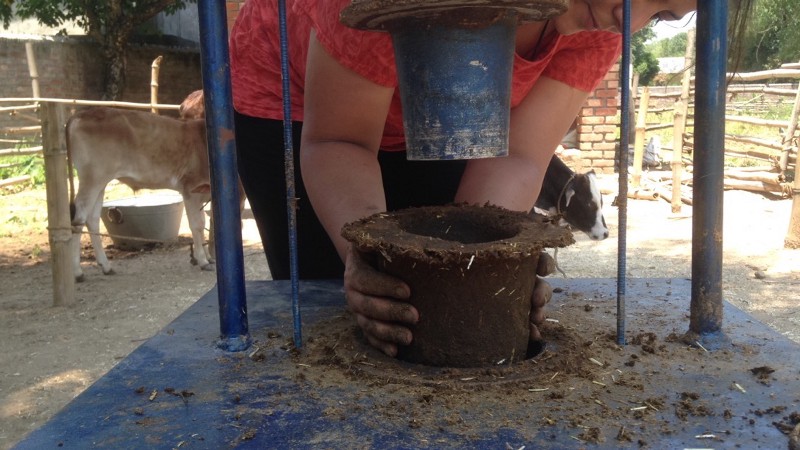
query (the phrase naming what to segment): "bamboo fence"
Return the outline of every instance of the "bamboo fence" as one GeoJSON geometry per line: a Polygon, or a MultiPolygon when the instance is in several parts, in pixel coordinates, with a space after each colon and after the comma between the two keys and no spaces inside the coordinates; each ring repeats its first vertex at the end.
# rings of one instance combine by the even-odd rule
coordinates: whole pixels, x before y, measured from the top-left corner
{"type": "MultiPolygon", "coordinates": [[[[740,189],[786,197],[792,195],[792,185],[790,181],[796,165],[798,146],[798,114],[800,110],[800,86],[796,89],[772,89],[764,85],[751,86],[745,85],[733,85],[727,92],[736,94],[745,93],[775,97],[794,97],[792,112],[787,119],[767,119],[733,113],[749,110],[741,105],[732,104],[725,118],[727,124],[745,124],[765,131],[757,135],[725,134],[726,156],[756,161],[757,169],[751,167],[729,168],[725,170],[725,189],[740,189]]],[[[637,103],[636,139],[634,145],[634,163],[632,180],[634,187],[638,187],[641,179],[645,134],[668,128],[673,128],[672,157],[673,179],[687,181],[679,175],[685,165],[691,170],[691,155],[693,151],[693,132],[691,96],[691,81],[686,71],[681,92],[659,93],[657,97],[649,92],[649,87],[642,88],[637,103]],[[646,123],[647,115],[666,113],[672,111],[673,123],[646,123]],[[674,108],[650,107],[650,101],[654,98],[675,100],[674,108]]],[[[780,69],[731,75],[733,80],[762,81],[777,78],[789,78],[800,79],[800,69],[780,69]]],[[[683,198],[683,203],[689,203],[686,194],[674,194],[667,196],[673,203],[673,209],[680,210],[680,203],[674,202],[677,197],[683,198]]],[[[681,183],[673,183],[673,190],[679,192],[681,183]]]]}

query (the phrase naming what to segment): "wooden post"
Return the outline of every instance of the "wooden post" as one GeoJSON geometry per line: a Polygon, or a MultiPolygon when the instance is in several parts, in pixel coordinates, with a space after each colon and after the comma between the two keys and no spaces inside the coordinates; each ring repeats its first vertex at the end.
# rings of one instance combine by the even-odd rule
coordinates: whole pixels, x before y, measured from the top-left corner
{"type": "MultiPolygon", "coordinates": [[[[692,75],[692,70],[695,65],[696,39],[696,28],[691,28],[687,33],[687,45],[685,57],[685,66],[687,69],[682,78],[682,87],[681,98],[683,99],[687,109],[687,113],[684,123],[684,135],[686,130],[690,105],[694,103],[692,98],[690,102],[690,94],[693,76],[692,75]]],[[[694,145],[691,146],[691,158],[694,159],[694,145]]]]}
{"type": "Polygon", "coordinates": [[[151,111],[156,114],[160,113],[159,112],[155,105],[159,104],[158,103],[158,90],[159,86],[158,82],[160,66],[163,56],[159,56],[151,63],[151,111]]]}
{"type": "Polygon", "coordinates": [[[32,94],[34,98],[40,97],[39,83],[38,78],[38,72],[36,64],[35,57],[32,44],[29,40],[25,44],[27,60],[28,67],[32,85],[32,94]]]}
{"type": "Polygon", "coordinates": [[[649,87],[645,86],[642,91],[642,95],[640,100],[636,125],[636,130],[634,146],[634,157],[632,174],[632,183],[633,187],[639,187],[641,179],[643,155],[647,113],[649,108],[649,87]]]}
{"type": "Polygon", "coordinates": [[[51,250],[54,306],[69,306],[75,303],[75,283],[72,268],[72,252],[71,241],[73,237],[70,217],[67,187],[66,142],[64,126],[64,105],[43,103],[41,109],[42,132],[48,217],[49,242],[51,250]]]}
{"type": "Polygon", "coordinates": [[[780,169],[781,173],[786,172],[788,165],[789,155],[792,149],[797,149],[797,147],[792,145],[795,141],[794,136],[798,126],[798,114],[800,114],[800,85],[798,89],[790,119],[789,125],[782,139],[783,149],[780,160],[780,169]]]}
{"type": "Polygon", "coordinates": [[[795,249],[800,248],[800,163],[800,157],[795,162],[794,180],[792,192],[792,197],[793,199],[789,227],[784,243],[784,247],[795,249]]]}
{"type": "MultiPolygon", "coordinates": [[[[788,231],[784,243],[784,247],[795,249],[800,248],[800,163],[800,158],[798,158],[795,163],[794,179],[792,193],[792,207],[788,231]]],[[[800,151],[798,155],[800,156],[800,151]]]]}
{"type": "MultiPolygon", "coordinates": [[[[794,145],[795,155],[795,162],[794,179],[792,193],[792,207],[788,231],[784,243],[785,248],[800,248],[800,149],[794,145]]],[[[786,149],[781,157],[780,163],[782,172],[786,170],[788,166],[789,154],[793,146],[791,144],[794,140],[794,136],[798,123],[798,110],[800,110],[800,87],[798,90],[790,121],[790,125],[783,139],[786,149]]]]}
{"type": "Polygon", "coordinates": [[[691,82],[691,69],[693,64],[695,45],[695,29],[693,28],[687,32],[687,44],[685,52],[684,65],[684,71],[682,75],[682,88],[680,98],[675,106],[673,136],[672,177],[673,183],[671,201],[671,211],[674,213],[680,213],[682,208],[683,198],[681,190],[683,170],[683,147],[689,104],[689,98],[691,82]]]}
{"type": "Polygon", "coordinates": [[[681,98],[675,103],[673,122],[673,151],[671,164],[672,174],[671,212],[675,213],[680,213],[682,208],[682,181],[683,163],[682,159],[683,149],[683,141],[685,128],[687,106],[681,98]]]}

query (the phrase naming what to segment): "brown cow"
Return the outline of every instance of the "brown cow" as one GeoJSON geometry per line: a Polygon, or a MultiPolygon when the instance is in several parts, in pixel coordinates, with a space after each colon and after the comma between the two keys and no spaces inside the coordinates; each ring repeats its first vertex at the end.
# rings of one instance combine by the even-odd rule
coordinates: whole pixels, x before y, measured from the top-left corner
{"type": "Polygon", "coordinates": [[[105,186],[115,178],[134,189],[170,189],[178,191],[182,195],[191,232],[198,265],[205,270],[214,270],[204,244],[205,213],[202,208],[210,199],[210,182],[206,135],[204,120],[181,120],[145,112],[99,107],[80,111],[70,118],[66,128],[68,155],[77,172],[80,182],[78,193],[74,198],[72,219],[74,255],[74,274],[78,282],[84,280],[80,262],[80,234],[84,225],[88,227],[96,259],[105,274],[114,273],[104,252],[99,232],[99,222],[105,186]]]}

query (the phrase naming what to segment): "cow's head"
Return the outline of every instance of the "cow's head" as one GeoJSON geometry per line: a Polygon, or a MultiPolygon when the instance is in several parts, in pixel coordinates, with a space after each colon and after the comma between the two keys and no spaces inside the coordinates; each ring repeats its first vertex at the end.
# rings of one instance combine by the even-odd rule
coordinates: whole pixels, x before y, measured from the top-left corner
{"type": "Polygon", "coordinates": [[[602,199],[594,170],[584,174],[576,174],[569,184],[564,189],[563,198],[558,200],[561,207],[562,220],[576,229],[586,233],[592,240],[602,240],[608,237],[609,233],[602,212],[602,199]]]}
{"type": "Polygon", "coordinates": [[[196,90],[187,96],[180,105],[179,110],[179,117],[183,119],[197,119],[204,118],[204,99],[203,90],[196,90]]]}

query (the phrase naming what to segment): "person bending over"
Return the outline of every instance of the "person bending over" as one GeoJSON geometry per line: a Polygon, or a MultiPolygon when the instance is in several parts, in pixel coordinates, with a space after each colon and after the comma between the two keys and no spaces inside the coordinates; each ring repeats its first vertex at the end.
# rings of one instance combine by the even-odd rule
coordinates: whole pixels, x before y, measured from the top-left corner
{"type": "MultiPolygon", "coordinates": [[[[340,236],[342,225],[376,213],[410,207],[462,202],[481,205],[487,203],[518,211],[530,211],[537,197],[550,158],[589,95],[620,56],[623,0],[571,0],[565,13],[546,21],[521,23],[517,27],[513,65],[508,157],[461,161],[406,161],[402,117],[391,37],[387,33],[356,30],[343,25],[338,18],[350,0],[294,0],[287,8],[293,140],[295,147],[299,275],[301,279],[343,278],[347,304],[371,345],[394,357],[398,345],[409,344],[413,338],[409,325],[419,320],[418,312],[405,301],[411,294],[405,282],[377,271],[340,236]]],[[[230,54],[238,169],[259,228],[273,280],[290,278],[284,166],[283,109],[277,1],[248,0],[239,12],[230,35],[230,54]]],[[[637,31],[653,20],[677,20],[696,9],[696,0],[632,0],[631,29],[637,31]]],[[[544,306],[552,293],[549,285],[538,277],[532,304],[532,336],[538,337],[537,325],[544,321],[544,306]]],[[[749,10],[749,0],[734,0],[739,11],[749,10]]]]}

